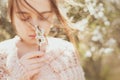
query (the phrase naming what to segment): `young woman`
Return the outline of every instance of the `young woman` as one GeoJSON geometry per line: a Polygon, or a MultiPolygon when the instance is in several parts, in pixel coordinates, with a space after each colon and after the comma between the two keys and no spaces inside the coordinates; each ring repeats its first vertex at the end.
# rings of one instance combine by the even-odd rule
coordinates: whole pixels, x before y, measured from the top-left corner
{"type": "Polygon", "coordinates": [[[63,40],[59,38],[47,37],[54,22],[54,16],[55,18],[56,16],[63,26],[63,27],[66,31],[68,36],[71,37],[69,33],[69,29],[70,30],[65,20],[60,13],[58,7],[58,0],[8,0],[8,15],[12,25],[13,25],[15,30],[17,34],[17,36],[12,39],[7,40],[0,43],[0,55],[6,55],[5,59],[6,60],[2,62],[6,65],[6,70],[2,69],[0,76],[1,78],[0,80],[2,80],[5,75],[8,74],[6,80],[84,80],[84,74],[82,69],[79,63],[79,59],[78,58],[75,50],[73,46],[70,42],[63,40]]]}

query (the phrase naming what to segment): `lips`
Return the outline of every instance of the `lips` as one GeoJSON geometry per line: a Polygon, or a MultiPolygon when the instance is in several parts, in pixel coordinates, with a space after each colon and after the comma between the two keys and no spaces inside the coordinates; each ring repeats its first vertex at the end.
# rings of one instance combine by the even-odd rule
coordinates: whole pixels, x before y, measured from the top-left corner
{"type": "Polygon", "coordinates": [[[35,38],[36,36],[34,33],[33,35],[29,35],[29,37],[35,38]]]}

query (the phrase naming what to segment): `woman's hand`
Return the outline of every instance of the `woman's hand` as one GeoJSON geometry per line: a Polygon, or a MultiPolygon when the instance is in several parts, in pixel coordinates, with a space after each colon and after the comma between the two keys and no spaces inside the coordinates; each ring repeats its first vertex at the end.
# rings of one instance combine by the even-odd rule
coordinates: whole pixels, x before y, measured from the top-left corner
{"type": "Polygon", "coordinates": [[[41,66],[44,64],[44,60],[39,59],[44,56],[44,52],[41,52],[39,51],[37,52],[28,53],[22,57],[21,58],[19,61],[20,61],[21,66],[23,66],[26,70],[28,76],[30,76],[30,78],[36,74],[38,74],[41,66]]]}
{"type": "Polygon", "coordinates": [[[38,52],[34,52],[28,53],[21,57],[18,62],[14,63],[14,68],[13,68],[11,73],[12,77],[11,80],[30,80],[30,78],[31,78],[35,75],[39,73],[40,68],[44,63],[45,60],[40,58],[44,56],[44,52],[36,51],[38,52]]]}

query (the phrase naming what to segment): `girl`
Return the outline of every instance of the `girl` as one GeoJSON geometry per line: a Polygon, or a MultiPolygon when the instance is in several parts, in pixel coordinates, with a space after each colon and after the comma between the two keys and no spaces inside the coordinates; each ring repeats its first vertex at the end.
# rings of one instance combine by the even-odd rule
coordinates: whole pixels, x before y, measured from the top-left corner
{"type": "Polygon", "coordinates": [[[58,0],[8,0],[8,16],[17,34],[16,38],[10,39],[0,43],[0,54],[2,55],[6,55],[6,59],[4,62],[8,71],[8,73],[4,73],[4,69],[2,74],[0,74],[3,78],[5,74],[8,74],[7,79],[8,80],[84,80],[84,74],[82,69],[80,65],[79,64],[79,60],[77,56],[76,52],[72,44],[72,43],[69,42],[58,38],[48,37],[47,36],[49,33],[51,28],[54,23],[54,17],[57,17],[59,21],[60,21],[67,33],[67,35],[71,37],[69,33],[70,33],[69,29],[65,20],[60,13],[59,9],[58,8],[58,0]]]}

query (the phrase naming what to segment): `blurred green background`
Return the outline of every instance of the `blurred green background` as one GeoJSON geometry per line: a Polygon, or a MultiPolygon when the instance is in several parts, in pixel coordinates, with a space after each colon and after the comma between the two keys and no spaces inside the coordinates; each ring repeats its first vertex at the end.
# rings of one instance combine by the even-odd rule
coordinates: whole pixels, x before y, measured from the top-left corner
{"type": "MultiPolygon", "coordinates": [[[[61,7],[61,12],[65,14],[72,23],[71,25],[76,29],[74,32],[75,40],[76,38],[77,48],[78,49],[81,59],[81,63],[85,72],[85,74],[86,80],[120,80],[120,37],[120,0],[64,0],[66,1],[62,3],[63,7],[61,7]]],[[[2,41],[11,38],[15,36],[15,33],[12,28],[10,23],[8,21],[6,15],[7,17],[7,0],[0,0],[0,41],[2,41]]],[[[58,29],[54,28],[53,30],[52,28],[50,35],[57,37],[66,38],[64,34],[63,30],[58,29]],[[56,31],[57,29],[57,33],[56,31]]]]}

